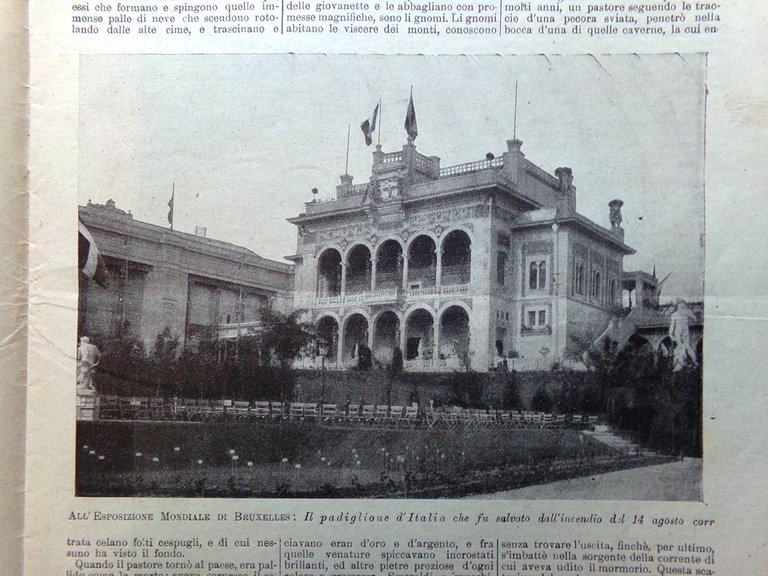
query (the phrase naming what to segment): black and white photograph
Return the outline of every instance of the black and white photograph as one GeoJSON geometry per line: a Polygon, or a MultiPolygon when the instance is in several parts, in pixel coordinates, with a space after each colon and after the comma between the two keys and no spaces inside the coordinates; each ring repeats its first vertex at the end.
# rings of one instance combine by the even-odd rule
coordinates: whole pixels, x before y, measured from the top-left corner
{"type": "Polygon", "coordinates": [[[69,384],[77,407],[75,494],[82,497],[504,499],[702,501],[704,320],[704,203],[706,54],[578,55],[128,55],[80,55],[78,171],[78,308],[76,381],[69,384]]]}

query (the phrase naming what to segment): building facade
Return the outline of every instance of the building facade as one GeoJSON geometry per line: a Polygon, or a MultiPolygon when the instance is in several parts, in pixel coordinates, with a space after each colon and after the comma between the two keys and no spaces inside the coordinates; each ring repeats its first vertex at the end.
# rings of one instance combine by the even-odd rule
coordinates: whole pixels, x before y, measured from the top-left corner
{"type": "Polygon", "coordinates": [[[101,286],[80,274],[79,332],[86,335],[114,336],[120,330],[140,339],[149,350],[158,335],[168,328],[172,336],[178,336],[183,346],[200,338],[235,339],[258,326],[261,312],[266,306],[286,312],[292,305],[293,270],[291,265],[266,259],[245,248],[205,237],[201,228],[196,236],[135,220],[130,213],[119,209],[112,200],[103,205],[89,203],[79,207],[79,217],[91,233],[106,264],[108,272],[106,286],[101,286]]]}
{"type": "Polygon", "coordinates": [[[558,168],[552,175],[525,158],[520,140],[509,140],[503,155],[443,168],[438,157],[420,154],[410,138],[400,151],[386,153],[376,145],[369,181],[355,185],[351,176],[342,175],[333,200],[308,202],[303,213],[289,220],[298,228],[295,262],[294,308],[308,309],[321,343],[311,354],[310,365],[320,358],[326,367],[350,367],[356,365],[361,350],[370,349],[374,365],[388,366],[399,349],[406,371],[488,370],[507,358],[521,369],[550,366],[576,357],[604,331],[613,312],[621,306],[624,285],[623,257],[634,252],[624,241],[620,200],[609,202],[609,227],[600,226],[576,212],[576,193],[571,168],[558,168]]]}

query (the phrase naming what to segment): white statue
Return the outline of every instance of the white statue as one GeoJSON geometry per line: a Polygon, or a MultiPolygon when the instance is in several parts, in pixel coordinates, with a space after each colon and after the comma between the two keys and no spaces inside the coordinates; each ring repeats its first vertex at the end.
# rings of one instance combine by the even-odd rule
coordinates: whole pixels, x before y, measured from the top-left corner
{"type": "Polygon", "coordinates": [[[77,385],[78,393],[83,394],[92,394],[95,390],[93,383],[93,374],[95,369],[99,362],[101,355],[98,349],[95,345],[90,343],[89,337],[84,336],[80,338],[80,344],[77,351],[77,385]]]}
{"type": "Polygon", "coordinates": [[[680,371],[687,363],[696,364],[695,353],[690,344],[690,336],[689,325],[691,321],[695,320],[695,315],[689,309],[687,303],[683,300],[679,300],[675,311],[671,316],[669,335],[675,346],[673,358],[674,360],[673,371],[680,371]]]}

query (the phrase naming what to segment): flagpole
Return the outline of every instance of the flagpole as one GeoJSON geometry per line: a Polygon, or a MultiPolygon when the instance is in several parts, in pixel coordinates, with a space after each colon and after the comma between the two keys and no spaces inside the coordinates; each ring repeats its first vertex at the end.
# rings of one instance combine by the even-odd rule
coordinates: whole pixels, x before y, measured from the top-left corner
{"type": "Polygon", "coordinates": [[[381,98],[380,96],[379,103],[378,113],[379,117],[378,121],[377,142],[377,146],[380,146],[380,139],[382,127],[382,107],[381,98]]]}
{"type": "Polygon", "coordinates": [[[515,93],[514,110],[513,133],[513,139],[516,139],[517,116],[518,100],[518,80],[516,80],[515,85],[515,93]]]}
{"type": "Polygon", "coordinates": [[[346,150],[345,171],[345,175],[348,175],[348,163],[349,159],[350,139],[350,134],[351,124],[348,124],[348,130],[347,141],[346,150]]]}

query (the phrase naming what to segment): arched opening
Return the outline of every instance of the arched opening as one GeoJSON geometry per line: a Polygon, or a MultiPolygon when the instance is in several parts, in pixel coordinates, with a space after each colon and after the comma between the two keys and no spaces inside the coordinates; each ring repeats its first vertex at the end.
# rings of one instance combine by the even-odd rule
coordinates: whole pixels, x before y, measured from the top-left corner
{"type": "Polygon", "coordinates": [[[364,245],[356,245],[350,251],[347,257],[346,286],[346,293],[351,294],[363,292],[370,290],[371,284],[371,253],[368,247],[364,245]]]}
{"type": "Polygon", "coordinates": [[[338,351],[338,344],[339,328],[338,323],[333,317],[325,316],[318,321],[317,326],[316,338],[317,346],[316,352],[318,356],[326,358],[326,362],[336,362],[338,351]]]}
{"type": "Polygon", "coordinates": [[[430,236],[420,235],[410,245],[408,253],[408,288],[420,288],[431,287],[435,285],[436,273],[436,246],[434,241],[430,236]]]}
{"type": "Polygon", "coordinates": [[[622,300],[621,304],[623,308],[634,309],[637,304],[637,294],[634,288],[630,289],[624,288],[622,291],[622,300]]]}
{"type": "Polygon", "coordinates": [[[445,359],[448,367],[457,369],[468,365],[469,337],[469,316],[465,309],[455,305],[445,309],[440,318],[440,345],[439,349],[441,359],[445,359]]]}
{"type": "Polygon", "coordinates": [[[531,261],[530,260],[528,274],[528,290],[543,290],[547,288],[548,279],[547,276],[547,260],[545,259],[538,258],[531,261]]]}
{"type": "Polygon", "coordinates": [[[462,230],[454,230],[447,235],[442,243],[442,249],[441,264],[442,268],[441,277],[441,285],[451,285],[468,284],[470,280],[471,260],[471,241],[467,233],[462,230]]]}
{"type": "Polygon", "coordinates": [[[649,341],[638,334],[633,334],[628,340],[625,350],[636,354],[647,355],[652,354],[652,349],[649,341]]]}
{"type": "Polygon", "coordinates": [[[400,346],[400,323],[399,319],[395,313],[391,311],[386,311],[379,316],[375,322],[373,337],[373,350],[372,352],[375,366],[380,365],[384,367],[391,365],[395,348],[400,346]]]}
{"type": "Polygon", "coordinates": [[[406,324],[406,343],[405,360],[432,360],[434,348],[433,335],[434,319],[428,311],[423,309],[418,309],[409,315],[406,324]]]}
{"type": "Polygon", "coordinates": [[[344,330],[343,351],[343,362],[348,363],[358,360],[362,349],[367,348],[368,336],[368,320],[361,314],[357,313],[350,316],[346,322],[344,330]]]}
{"type": "Polygon", "coordinates": [[[403,265],[403,253],[402,248],[398,242],[394,240],[386,240],[378,249],[376,261],[376,289],[398,288],[402,285],[403,265]]]}
{"type": "Polygon", "coordinates": [[[331,248],[324,251],[320,256],[318,260],[317,273],[317,286],[316,288],[318,297],[328,297],[339,296],[341,292],[341,264],[342,260],[341,255],[337,250],[331,248]]]}

